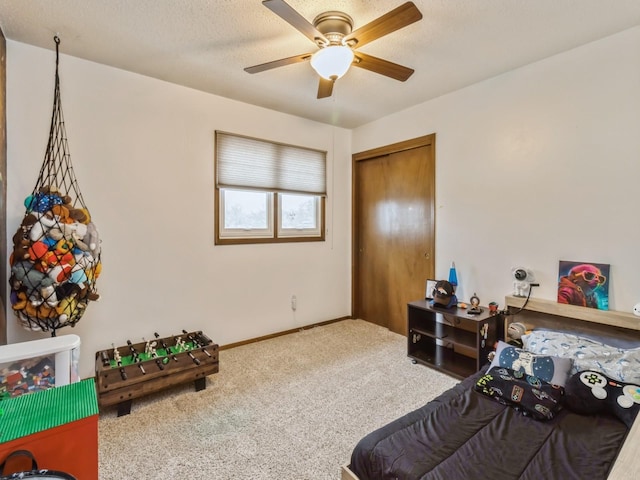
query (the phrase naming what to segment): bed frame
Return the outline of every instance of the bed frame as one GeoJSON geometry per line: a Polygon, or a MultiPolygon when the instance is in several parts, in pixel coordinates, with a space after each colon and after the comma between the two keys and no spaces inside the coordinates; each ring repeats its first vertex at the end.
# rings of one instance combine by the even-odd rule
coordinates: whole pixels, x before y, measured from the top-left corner
{"type": "MultiPolygon", "coordinates": [[[[535,327],[558,328],[579,332],[602,333],[640,340],[640,318],[630,313],[615,311],[606,311],[570,305],[559,304],[555,301],[531,298],[520,312],[517,311],[525,304],[525,298],[506,296],[504,305],[512,312],[519,312],[515,315],[507,316],[505,320],[505,335],[509,323],[515,321],[523,323],[529,328],[535,327]]],[[[640,471],[640,416],[638,416],[627,436],[610,473],[607,480],[624,480],[629,478],[629,472],[640,471]]],[[[349,470],[348,465],[342,465],[341,470],[341,480],[359,480],[357,476],[349,470]]]]}
{"type": "Polygon", "coordinates": [[[347,465],[343,465],[341,471],[341,480],[359,480],[357,476],[352,472],[350,470],[347,465]]]}

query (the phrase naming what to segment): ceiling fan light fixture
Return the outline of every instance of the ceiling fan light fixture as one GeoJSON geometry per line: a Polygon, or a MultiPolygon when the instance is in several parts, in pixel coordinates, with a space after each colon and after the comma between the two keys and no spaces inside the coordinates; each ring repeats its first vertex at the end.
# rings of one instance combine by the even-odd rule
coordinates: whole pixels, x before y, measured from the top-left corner
{"type": "Polygon", "coordinates": [[[354,59],[354,53],[350,47],[341,45],[332,45],[321,49],[312,56],[310,62],[313,69],[322,77],[328,80],[335,80],[341,78],[348,70],[354,59]]]}

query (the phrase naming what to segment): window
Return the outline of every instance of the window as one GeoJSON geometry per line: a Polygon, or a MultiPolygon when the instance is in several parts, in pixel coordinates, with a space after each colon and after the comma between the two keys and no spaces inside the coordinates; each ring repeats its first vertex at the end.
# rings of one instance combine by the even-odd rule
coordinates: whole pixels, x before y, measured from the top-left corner
{"type": "Polygon", "coordinates": [[[257,243],[324,240],[324,203],[326,192],[326,152],[250,138],[216,131],[216,172],[216,244],[257,243]]]}
{"type": "Polygon", "coordinates": [[[320,230],[321,204],[320,197],[316,196],[296,194],[278,194],[278,206],[279,234],[280,237],[299,237],[303,236],[316,237],[320,236],[320,230]]]}

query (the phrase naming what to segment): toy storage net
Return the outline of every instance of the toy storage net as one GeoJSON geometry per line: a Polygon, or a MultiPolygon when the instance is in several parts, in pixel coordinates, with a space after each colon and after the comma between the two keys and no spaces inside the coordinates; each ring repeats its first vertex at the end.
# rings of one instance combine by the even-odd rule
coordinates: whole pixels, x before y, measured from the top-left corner
{"type": "Polygon", "coordinates": [[[89,302],[98,299],[96,282],[101,270],[101,247],[97,229],[85,204],[76,180],[70,159],[60,98],[60,84],[58,72],[59,54],[58,49],[60,41],[56,35],[56,62],[53,110],[48,142],[42,166],[33,191],[24,201],[26,210],[22,222],[13,238],[13,251],[10,258],[11,272],[9,281],[11,289],[10,298],[12,307],[20,324],[28,330],[50,332],[54,337],[57,329],[67,326],[75,326],[85,312],[89,302]]]}

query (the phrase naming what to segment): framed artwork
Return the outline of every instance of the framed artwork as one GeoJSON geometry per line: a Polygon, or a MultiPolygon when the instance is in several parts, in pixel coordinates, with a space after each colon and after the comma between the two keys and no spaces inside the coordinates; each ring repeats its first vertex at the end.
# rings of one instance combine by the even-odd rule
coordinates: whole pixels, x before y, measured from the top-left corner
{"type": "Polygon", "coordinates": [[[433,299],[433,292],[435,288],[437,281],[438,280],[428,279],[427,278],[426,283],[425,299],[429,300],[433,299]]]}
{"type": "Polygon", "coordinates": [[[559,263],[558,286],[557,301],[561,303],[581,306],[603,310],[608,310],[609,306],[609,296],[608,289],[610,278],[610,265],[601,263],[568,261],[561,260],[559,263]]]}

